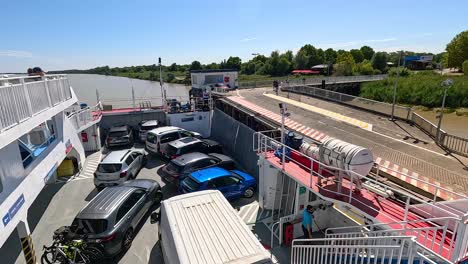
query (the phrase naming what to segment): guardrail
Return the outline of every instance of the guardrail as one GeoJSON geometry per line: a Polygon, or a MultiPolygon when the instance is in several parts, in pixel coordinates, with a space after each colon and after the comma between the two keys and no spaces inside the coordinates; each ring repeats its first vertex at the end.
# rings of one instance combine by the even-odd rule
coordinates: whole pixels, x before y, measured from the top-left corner
{"type": "MultiPolygon", "coordinates": [[[[323,80],[327,84],[339,83],[356,82],[362,82],[382,80],[388,77],[385,73],[380,75],[369,75],[347,76],[321,76],[317,77],[300,79],[296,78],[290,79],[283,79],[279,78],[279,81],[284,84],[295,85],[317,85],[322,83],[323,80]]],[[[246,88],[267,87],[272,87],[273,80],[260,80],[258,81],[247,81],[239,82],[239,88],[242,89],[246,88]]]]}
{"type": "Polygon", "coordinates": [[[407,263],[453,264],[454,263],[437,254],[429,251],[422,247],[412,236],[382,236],[378,237],[346,238],[304,239],[296,239],[292,241],[291,259],[290,263],[295,264],[349,263],[372,263],[376,264],[393,263],[398,264],[407,263]]]}
{"type": "MultiPolygon", "coordinates": [[[[310,86],[290,84],[283,84],[282,91],[286,91],[321,98],[366,110],[383,114],[389,116],[392,114],[392,104],[346,94],[319,88],[310,86]]],[[[431,122],[414,112],[412,108],[398,105],[395,105],[394,116],[395,117],[412,123],[430,135],[439,144],[454,153],[468,157],[468,138],[464,138],[449,134],[441,129],[439,134],[439,138],[437,138],[437,126],[431,122]]],[[[291,94],[289,97],[293,97],[291,94]]]]}
{"type": "Polygon", "coordinates": [[[0,78],[0,133],[18,124],[47,109],[49,109],[62,102],[66,101],[72,97],[69,83],[66,75],[47,75],[42,77],[38,76],[26,76],[6,78],[0,78]]]}
{"type": "Polygon", "coordinates": [[[69,120],[70,120],[77,131],[77,132],[81,132],[82,130],[86,129],[88,125],[92,122],[100,120],[102,116],[102,107],[100,102],[96,105],[91,107],[87,107],[79,110],[68,115],[69,120]]]}

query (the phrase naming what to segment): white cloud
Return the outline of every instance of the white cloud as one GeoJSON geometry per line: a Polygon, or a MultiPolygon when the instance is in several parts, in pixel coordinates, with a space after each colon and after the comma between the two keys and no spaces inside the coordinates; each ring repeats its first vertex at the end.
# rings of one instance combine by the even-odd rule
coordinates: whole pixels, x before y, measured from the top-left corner
{"type": "Polygon", "coordinates": [[[23,58],[29,58],[33,57],[33,54],[30,52],[26,51],[8,50],[0,50],[0,56],[16,57],[23,58]]]}
{"type": "Polygon", "coordinates": [[[252,37],[248,38],[245,38],[240,40],[240,42],[247,42],[255,40],[257,40],[257,37],[252,37]]]}

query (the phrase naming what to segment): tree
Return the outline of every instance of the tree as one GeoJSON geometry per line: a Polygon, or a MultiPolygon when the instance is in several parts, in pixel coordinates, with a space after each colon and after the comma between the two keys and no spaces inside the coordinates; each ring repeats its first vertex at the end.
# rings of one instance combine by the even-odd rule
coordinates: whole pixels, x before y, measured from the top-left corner
{"type": "Polygon", "coordinates": [[[192,62],[189,69],[190,71],[193,70],[201,70],[202,68],[202,66],[200,62],[195,60],[195,61],[192,62]]]}
{"type": "Polygon", "coordinates": [[[356,63],[359,63],[363,61],[364,59],[363,52],[362,54],[361,50],[357,49],[351,49],[350,52],[354,59],[356,63]]]}
{"type": "Polygon", "coordinates": [[[219,65],[218,64],[213,62],[214,63],[208,64],[204,67],[207,69],[219,69],[219,65]]]}
{"type": "Polygon", "coordinates": [[[468,59],[468,30],[467,30],[460,33],[453,38],[451,42],[447,45],[446,50],[448,54],[448,65],[449,67],[453,67],[462,68],[462,65],[464,61],[468,59]]]}
{"type": "Polygon", "coordinates": [[[336,65],[334,66],[335,72],[338,75],[342,75],[347,76],[352,75],[353,70],[355,63],[354,59],[350,52],[345,52],[337,56],[336,65]]]}
{"type": "Polygon", "coordinates": [[[290,71],[291,64],[286,57],[282,57],[279,62],[276,68],[276,75],[280,76],[287,75],[290,71]]]}
{"type": "Polygon", "coordinates": [[[171,72],[177,71],[178,68],[176,63],[172,63],[168,68],[168,71],[173,71],[171,72]]]}
{"type": "Polygon", "coordinates": [[[363,56],[363,58],[370,61],[372,58],[375,52],[374,51],[371,47],[367,46],[362,46],[360,49],[361,52],[363,56]]]}
{"type": "Polygon", "coordinates": [[[463,71],[465,76],[468,76],[468,60],[465,60],[462,65],[463,67],[463,71]]]}
{"type": "Polygon", "coordinates": [[[372,65],[374,69],[377,69],[381,71],[381,72],[385,72],[387,67],[387,54],[384,52],[379,52],[375,53],[372,59],[372,65]]]}
{"type": "Polygon", "coordinates": [[[324,53],[324,62],[328,64],[330,63],[331,64],[335,63],[337,56],[337,52],[331,48],[328,48],[324,53]]]}
{"type": "Polygon", "coordinates": [[[239,72],[241,68],[241,59],[238,57],[229,57],[226,63],[226,68],[231,69],[237,69],[239,72]]]}
{"type": "Polygon", "coordinates": [[[308,60],[307,56],[306,56],[304,51],[298,51],[294,59],[294,68],[297,69],[306,69],[308,60]]]}
{"type": "Polygon", "coordinates": [[[360,63],[357,63],[353,68],[353,73],[361,75],[372,75],[374,71],[374,70],[370,61],[369,60],[365,60],[360,63]]]}

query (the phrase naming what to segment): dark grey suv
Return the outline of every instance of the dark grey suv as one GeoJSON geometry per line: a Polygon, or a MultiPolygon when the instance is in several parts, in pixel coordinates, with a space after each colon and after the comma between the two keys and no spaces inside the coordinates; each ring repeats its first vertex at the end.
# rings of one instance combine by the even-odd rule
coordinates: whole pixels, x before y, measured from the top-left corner
{"type": "Polygon", "coordinates": [[[143,179],[138,179],[125,182],[120,185],[106,188],[94,197],[77,215],[72,224],[72,230],[79,235],[87,234],[87,240],[94,243],[99,243],[103,245],[105,255],[109,256],[113,256],[130,247],[134,237],[136,227],[150,209],[154,203],[159,203],[162,199],[162,194],[160,185],[155,180],[143,179]]]}
{"type": "Polygon", "coordinates": [[[170,162],[165,165],[160,169],[159,173],[163,180],[167,182],[173,182],[177,183],[188,175],[192,172],[206,168],[216,166],[221,167],[228,170],[232,170],[236,167],[233,159],[228,156],[222,154],[214,153],[206,154],[198,152],[194,152],[192,153],[188,153],[171,160],[170,162]]]}

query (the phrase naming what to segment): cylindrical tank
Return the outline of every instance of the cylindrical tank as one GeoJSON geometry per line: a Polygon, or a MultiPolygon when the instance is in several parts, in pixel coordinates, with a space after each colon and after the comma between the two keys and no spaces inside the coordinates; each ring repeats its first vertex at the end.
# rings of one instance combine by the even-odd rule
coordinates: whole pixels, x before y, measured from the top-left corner
{"type": "Polygon", "coordinates": [[[372,152],[368,149],[333,138],[328,138],[320,146],[314,146],[307,143],[303,143],[300,148],[301,152],[327,165],[339,168],[345,170],[348,175],[350,174],[346,171],[352,171],[360,175],[367,176],[374,164],[372,152]]]}

